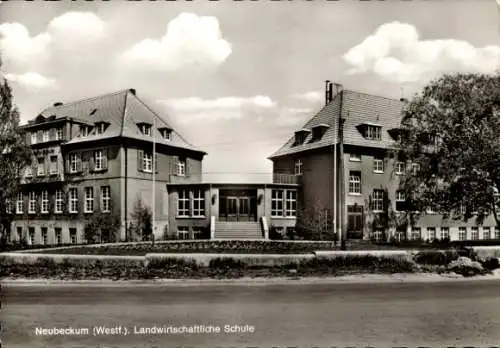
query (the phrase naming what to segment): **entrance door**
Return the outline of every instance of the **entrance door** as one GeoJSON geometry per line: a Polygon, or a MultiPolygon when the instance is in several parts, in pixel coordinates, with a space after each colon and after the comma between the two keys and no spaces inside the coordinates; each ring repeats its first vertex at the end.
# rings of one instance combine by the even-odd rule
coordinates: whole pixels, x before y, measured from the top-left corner
{"type": "Polygon", "coordinates": [[[227,197],[226,200],[226,212],[227,220],[230,221],[237,221],[238,219],[238,198],[236,197],[227,197]]]}
{"type": "Polygon", "coordinates": [[[249,221],[250,209],[250,199],[247,197],[239,197],[238,202],[238,221],[249,221]]]}

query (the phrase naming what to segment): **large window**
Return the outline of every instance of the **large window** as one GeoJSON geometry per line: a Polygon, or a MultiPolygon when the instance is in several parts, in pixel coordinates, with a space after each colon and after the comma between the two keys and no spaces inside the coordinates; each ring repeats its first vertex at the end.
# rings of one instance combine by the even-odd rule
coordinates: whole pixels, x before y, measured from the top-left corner
{"type": "Polygon", "coordinates": [[[69,212],[72,213],[77,213],[78,211],[78,195],[77,188],[70,188],[69,191],[69,212]]]}
{"type": "Polygon", "coordinates": [[[373,171],[376,173],[384,173],[384,160],[381,158],[374,158],[373,165],[373,171]]]}
{"type": "Polygon", "coordinates": [[[107,161],[106,155],[104,151],[102,150],[98,150],[94,151],[94,170],[98,171],[101,170],[106,169],[107,161]]]}
{"type": "Polygon", "coordinates": [[[111,204],[111,199],[110,186],[105,186],[101,187],[101,208],[102,212],[109,212],[111,211],[110,202],[111,204]]]}
{"type": "Polygon", "coordinates": [[[176,174],[179,176],[185,176],[186,172],[186,160],[184,159],[177,159],[176,166],[176,174]]]}
{"type": "Polygon", "coordinates": [[[479,236],[478,227],[471,227],[471,239],[474,240],[478,240],[479,238],[479,236]]]}
{"type": "Polygon", "coordinates": [[[205,215],[205,211],[204,206],[205,205],[204,192],[203,190],[194,190],[193,193],[193,216],[197,217],[201,217],[205,215]]]}
{"type": "Polygon", "coordinates": [[[85,187],[85,197],[84,212],[87,213],[92,213],[94,209],[94,194],[93,187],[85,187]]]}
{"type": "Polygon", "coordinates": [[[61,213],[63,212],[63,208],[64,194],[62,190],[56,190],[55,195],[55,213],[61,213]]]}
{"type": "Polygon", "coordinates": [[[349,176],[349,194],[361,194],[361,172],[357,171],[350,171],[349,176]]]}
{"type": "Polygon", "coordinates": [[[441,227],[441,238],[442,240],[447,239],[449,239],[449,228],[447,227],[441,227]]]}
{"type": "Polygon", "coordinates": [[[79,162],[80,164],[80,158],[79,154],[73,153],[69,155],[69,165],[70,173],[75,173],[79,171],[80,167],[79,162]]]}
{"type": "Polygon", "coordinates": [[[271,215],[274,217],[296,217],[297,205],[297,190],[277,189],[272,189],[271,210],[271,215]]]}
{"type": "Polygon", "coordinates": [[[32,192],[29,192],[29,198],[28,213],[31,214],[32,214],[36,213],[36,194],[34,191],[30,191],[32,192]]]}
{"type": "Polygon", "coordinates": [[[295,175],[302,175],[303,173],[303,162],[299,159],[298,158],[295,162],[294,168],[295,175]]]}
{"type": "Polygon", "coordinates": [[[374,140],[381,140],[382,127],[378,126],[368,125],[366,128],[366,138],[374,140]]]}
{"type": "Polygon", "coordinates": [[[49,191],[45,190],[41,192],[41,213],[47,214],[49,211],[49,203],[48,192],[49,191]]]}
{"type": "Polygon", "coordinates": [[[375,212],[383,212],[384,210],[384,191],[379,189],[374,189],[373,193],[372,202],[372,210],[375,212]]]}
{"type": "Polygon", "coordinates": [[[189,191],[187,190],[180,190],[178,193],[178,200],[177,215],[180,217],[185,217],[189,216],[189,191]]]}
{"type": "Polygon", "coordinates": [[[17,214],[21,214],[23,213],[24,203],[23,199],[23,195],[22,193],[18,193],[16,203],[16,212],[17,214]]]}

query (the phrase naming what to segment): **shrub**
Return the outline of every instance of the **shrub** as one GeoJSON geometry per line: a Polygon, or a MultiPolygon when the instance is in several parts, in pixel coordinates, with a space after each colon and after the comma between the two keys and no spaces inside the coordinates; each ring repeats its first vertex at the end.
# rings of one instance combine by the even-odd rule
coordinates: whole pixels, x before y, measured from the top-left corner
{"type": "Polygon", "coordinates": [[[453,250],[439,251],[441,250],[429,250],[427,251],[423,251],[418,253],[414,256],[414,260],[417,264],[428,265],[448,265],[452,261],[458,259],[460,255],[457,251],[453,250]]]}
{"type": "Polygon", "coordinates": [[[483,268],[488,271],[492,271],[496,269],[500,268],[500,263],[498,258],[494,257],[490,257],[483,260],[480,262],[483,268]]]}
{"type": "Polygon", "coordinates": [[[477,275],[482,274],[484,270],[481,264],[477,261],[473,261],[469,258],[465,257],[459,257],[458,259],[451,262],[448,266],[448,270],[464,276],[464,277],[477,275]]]}

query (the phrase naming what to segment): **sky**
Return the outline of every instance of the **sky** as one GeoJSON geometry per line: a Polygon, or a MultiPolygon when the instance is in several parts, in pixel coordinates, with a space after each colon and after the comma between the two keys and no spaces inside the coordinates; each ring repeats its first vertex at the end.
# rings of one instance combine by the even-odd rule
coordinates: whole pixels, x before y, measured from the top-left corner
{"type": "Polygon", "coordinates": [[[204,180],[218,182],[271,182],[272,162],[266,159],[324,105],[324,81],[328,79],[341,84],[347,89],[394,98],[410,98],[432,79],[449,72],[492,72],[500,68],[500,0],[397,0],[375,1],[341,0],[230,2],[190,1],[28,2],[14,1],[0,2],[0,53],[2,57],[2,75],[10,81],[23,123],[35,117],[45,108],[58,101],[67,102],[130,88],[136,89],[137,95],[156,110],[191,143],[208,153],[203,162],[204,180]]]}

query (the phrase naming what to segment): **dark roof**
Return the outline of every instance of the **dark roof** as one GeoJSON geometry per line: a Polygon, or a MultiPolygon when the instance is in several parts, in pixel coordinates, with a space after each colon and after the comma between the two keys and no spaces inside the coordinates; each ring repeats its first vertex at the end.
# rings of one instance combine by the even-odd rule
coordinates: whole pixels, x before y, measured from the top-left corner
{"type": "Polygon", "coordinates": [[[153,125],[156,119],[156,129],[153,130],[156,136],[156,142],[184,149],[205,153],[188,142],[178,133],[174,130],[171,131],[170,140],[163,139],[159,129],[164,128],[172,129],[172,127],[156,112],[149,106],[136,96],[135,91],[129,89],[113,93],[50,107],[42,111],[41,115],[47,117],[55,115],[57,119],[67,117],[74,119],[81,120],[93,124],[101,122],[109,124],[104,133],[98,135],[93,133],[84,137],[76,137],[67,142],[67,144],[81,143],[86,142],[117,137],[123,137],[153,142],[153,136],[147,136],[142,134],[138,125],[141,123],[148,123],[153,125]]]}
{"type": "Polygon", "coordinates": [[[395,146],[395,141],[388,132],[388,129],[399,128],[401,120],[403,103],[399,100],[348,90],[344,90],[336,95],[330,103],[325,106],[308,121],[304,126],[298,129],[305,129],[312,130],[313,127],[325,124],[330,126],[325,132],[321,139],[312,142],[313,134],[309,133],[302,145],[294,145],[295,139],[294,135],[278,150],[269,157],[269,159],[300,153],[304,151],[326,147],[338,143],[338,123],[341,99],[341,92],[343,97],[342,104],[342,117],[346,120],[344,126],[344,144],[380,148],[389,148],[395,146]],[[377,124],[382,126],[382,141],[366,139],[360,132],[358,127],[363,124],[377,124]]]}

